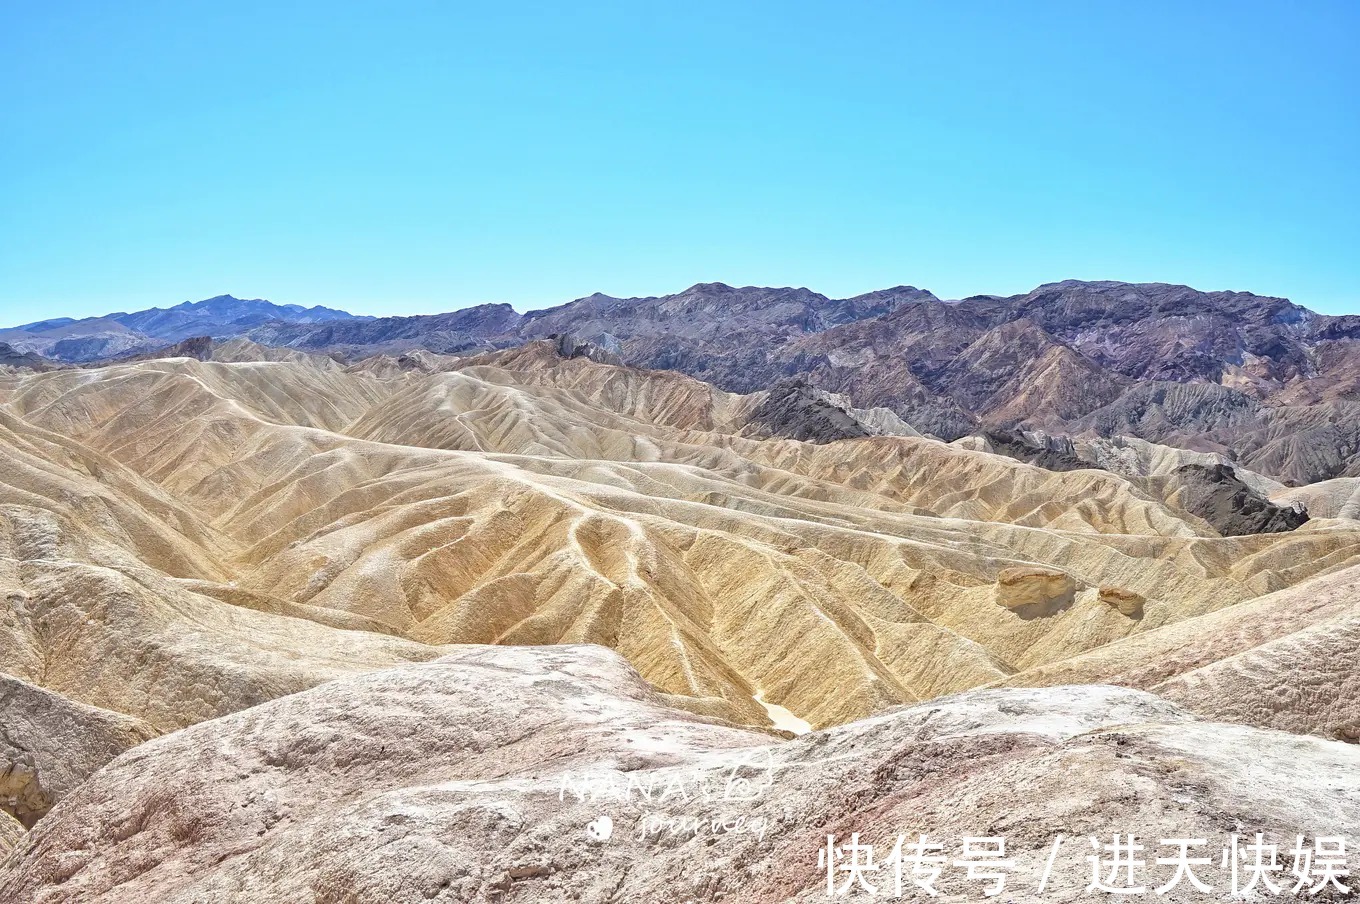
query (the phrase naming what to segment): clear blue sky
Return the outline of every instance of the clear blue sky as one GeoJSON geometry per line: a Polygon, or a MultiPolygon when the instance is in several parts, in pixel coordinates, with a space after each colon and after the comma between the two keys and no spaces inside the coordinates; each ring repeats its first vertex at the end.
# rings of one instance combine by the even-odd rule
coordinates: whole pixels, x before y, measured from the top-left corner
{"type": "Polygon", "coordinates": [[[379,313],[426,313],[495,300],[533,309],[590,293],[663,294],[699,281],[806,286],[836,296],[907,282],[947,296],[1018,292],[1065,277],[1163,281],[1282,295],[1326,312],[1360,311],[1360,4],[1354,2],[994,3],[354,3],[0,2],[0,323],[174,304],[221,293],[379,313]]]}

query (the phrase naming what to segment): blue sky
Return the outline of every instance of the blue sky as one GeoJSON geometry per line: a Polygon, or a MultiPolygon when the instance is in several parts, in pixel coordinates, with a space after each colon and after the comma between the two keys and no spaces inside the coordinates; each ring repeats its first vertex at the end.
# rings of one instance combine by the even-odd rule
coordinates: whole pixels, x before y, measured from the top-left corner
{"type": "Polygon", "coordinates": [[[1360,3],[561,3],[34,3],[0,0],[0,323],[162,306],[221,293],[377,313],[425,313],[499,300],[527,310],[591,293],[664,294],[699,281],[806,286],[837,297],[908,282],[946,297],[1017,292],[1066,277],[1161,281],[1283,295],[1325,312],[1360,310],[1360,3]]]}

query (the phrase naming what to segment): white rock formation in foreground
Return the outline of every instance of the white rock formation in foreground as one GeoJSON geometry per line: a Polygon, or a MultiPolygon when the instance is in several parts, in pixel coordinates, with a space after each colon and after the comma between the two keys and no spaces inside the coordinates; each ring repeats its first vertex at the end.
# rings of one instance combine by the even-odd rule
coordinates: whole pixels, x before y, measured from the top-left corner
{"type": "MultiPolygon", "coordinates": [[[[951,859],[967,835],[1005,836],[1014,865],[999,901],[1088,901],[1090,837],[1135,832],[1157,857],[1157,838],[1206,838],[1217,852],[1231,832],[1262,833],[1286,849],[1296,834],[1356,836],[1360,826],[1360,748],[1335,741],[1204,721],[1146,692],[1098,685],[977,691],[934,700],[786,742],[666,707],[621,656],[600,646],[472,647],[437,660],[340,679],[155,739],[123,754],[51,810],[0,868],[0,900],[7,902],[255,902],[310,901],[394,904],[431,901],[620,902],[826,900],[826,871],[817,864],[828,833],[847,843],[852,832],[884,856],[896,835],[923,832],[944,842],[951,859]],[[1054,841],[1064,836],[1043,896],[1035,893],[1054,841]]],[[[1217,890],[1205,895],[1183,882],[1159,901],[1226,901],[1226,874],[1204,867],[1198,875],[1217,890]]],[[[982,886],[951,866],[939,882],[940,901],[982,900],[982,886]]],[[[1155,863],[1146,870],[1149,889],[1170,877],[1155,863]]]]}

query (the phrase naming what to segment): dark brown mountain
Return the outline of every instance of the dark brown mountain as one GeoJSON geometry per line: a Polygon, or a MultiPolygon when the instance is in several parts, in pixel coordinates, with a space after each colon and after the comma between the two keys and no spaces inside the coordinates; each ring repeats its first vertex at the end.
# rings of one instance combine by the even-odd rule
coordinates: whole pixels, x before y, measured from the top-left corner
{"type": "Polygon", "coordinates": [[[1100,467],[1080,457],[1076,452],[1074,443],[1069,438],[1027,435],[996,429],[988,429],[982,434],[986,450],[1011,458],[1037,465],[1051,471],[1070,471],[1100,467]]]}
{"type": "Polygon", "coordinates": [[[208,335],[189,338],[168,346],[153,351],[116,358],[108,363],[128,363],[134,361],[184,357],[202,361],[212,360],[215,344],[208,335]]]}
{"type": "Polygon", "coordinates": [[[1180,467],[1174,476],[1180,485],[1182,507],[1207,521],[1224,536],[1238,536],[1291,531],[1310,520],[1306,512],[1274,504],[1254,491],[1239,479],[1231,467],[1224,465],[1209,466],[1191,464],[1180,467]]]}
{"type": "Polygon", "coordinates": [[[918,435],[910,426],[883,409],[866,410],[851,407],[844,397],[815,388],[802,378],[789,378],[771,387],[762,400],[752,411],[743,431],[745,435],[763,438],[777,436],[818,443],[826,443],[846,439],[885,435],[918,435]]]}

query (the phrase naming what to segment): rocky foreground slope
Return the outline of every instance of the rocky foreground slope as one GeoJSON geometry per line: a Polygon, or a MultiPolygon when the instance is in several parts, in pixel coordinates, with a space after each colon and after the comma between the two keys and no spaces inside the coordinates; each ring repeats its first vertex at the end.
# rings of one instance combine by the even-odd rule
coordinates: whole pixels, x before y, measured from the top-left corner
{"type": "MultiPolygon", "coordinates": [[[[1232,876],[1216,859],[1235,831],[1280,845],[1288,886],[1289,851],[1298,836],[1354,835],[1360,824],[1360,748],[1310,737],[1204,722],[1152,694],[1106,686],[971,692],[785,742],[667,708],[621,657],[597,647],[467,648],[439,660],[343,679],[149,742],[113,761],[42,821],[0,869],[0,897],[15,902],[345,901],[354,904],[413,904],[425,901],[827,901],[826,836],[840,857],[852,840],[877,851],[876,868],[858,874],[887,897],[894,891],[889,856],[898,835],[933,838],[952,861],[966,836],[1005,838],[1004,900],[1090,901],[1090,840],[1134,833],[1156,854],[1162,838],[1205,838],[1215,864],[1195,867],[1205,893],[1185,879],[1159,898],[1171,901],[1229,900],[1232,876]]],[[[932,887],[944,901],[979,901],[995,880],[969,879],[967,869],[947,862],[932,887]]],[[[1176,872],[1153,859],[1129,883],[1163,887],[1176,872]]],[[[830,873],[835,887],[859,884],[837,859],[830,873]]]]}

